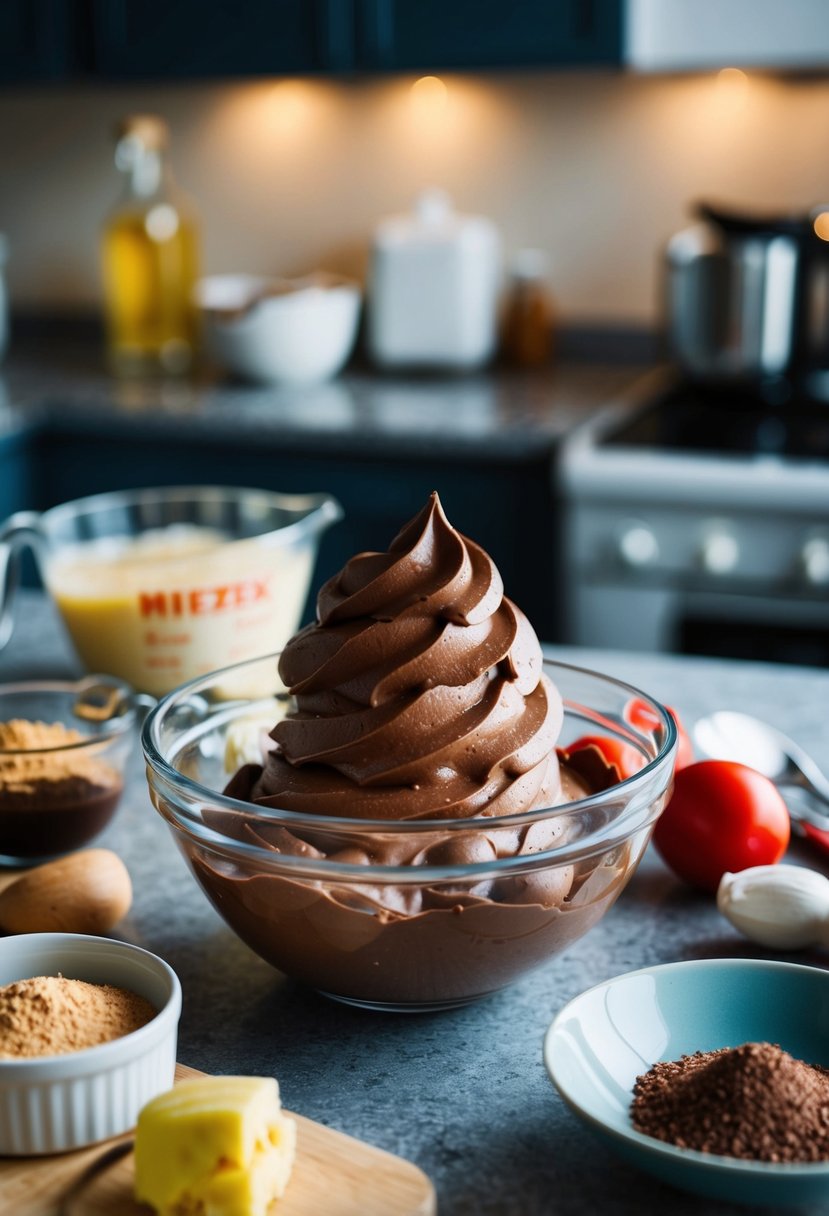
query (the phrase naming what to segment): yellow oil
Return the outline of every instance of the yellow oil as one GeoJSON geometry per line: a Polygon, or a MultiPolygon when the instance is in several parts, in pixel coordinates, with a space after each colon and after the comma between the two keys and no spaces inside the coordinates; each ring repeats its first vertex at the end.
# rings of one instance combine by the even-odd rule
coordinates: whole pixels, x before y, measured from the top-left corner
{"type": "Polygon", "coordinates": [[[196,340],[195,310],[192,299],[193,286],[198,275],[198,236],[195,224],[168,202],[160,202],[147,208],[117,212],[107,223],[103,235],[103,266],[110,354],[116,368],[126,370],[155,367],[172,372],[185,370],[191,362],[196,340]]]}

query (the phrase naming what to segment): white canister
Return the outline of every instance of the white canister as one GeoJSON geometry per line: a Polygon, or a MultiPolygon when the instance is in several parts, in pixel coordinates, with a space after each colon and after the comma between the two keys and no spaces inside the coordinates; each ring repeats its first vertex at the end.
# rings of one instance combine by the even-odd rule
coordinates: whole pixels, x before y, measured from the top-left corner
{"type": "Polygon", "coordinates": [[[372,247],[367,323],[368,350],[373,360],[382,367],[424,367],[470,369],[483,365],[494,353],[497,340],[497,313],[500,270],[500,239],[496,226],[487,218],[457,214],[445,192],[431,189],[418,196],[413,213],[382,220],[375,233],[372,247]]]}

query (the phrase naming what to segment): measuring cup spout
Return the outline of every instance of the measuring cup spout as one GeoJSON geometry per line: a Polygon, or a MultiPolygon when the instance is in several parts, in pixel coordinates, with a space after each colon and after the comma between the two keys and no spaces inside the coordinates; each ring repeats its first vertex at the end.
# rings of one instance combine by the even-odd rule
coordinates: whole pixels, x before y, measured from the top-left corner
{"type": "Polygon", "coordinates": [[[343,507],[332,495],[325,493],[312,493],[299,495],[275,494],[273,497],[287,517],[283,531],[283,538],[294,537],[312,538],[317,536],[344,517],[343,507]]]}

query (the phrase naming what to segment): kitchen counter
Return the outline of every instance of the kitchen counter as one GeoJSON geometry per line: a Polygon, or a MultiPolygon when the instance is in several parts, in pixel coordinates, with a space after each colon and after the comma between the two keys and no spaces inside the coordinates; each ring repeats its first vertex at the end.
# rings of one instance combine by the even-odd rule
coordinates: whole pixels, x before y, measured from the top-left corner
{"type": "MultiPolygon", "coordinates": [[[[669,1209],[675,1216],[735,1216],[747,1209],[683,1195],[636,1172],[607,1151],[567,1109],[545,1076],[541,1053],[543,1034],[556,1012],[573,996],[606,978],[639,967],[680,959],[731,956],[768,957],[768,953],[741,938],[717,913],[713,900],[681,886],[650,851],[615,908],[583,939],[502,994],[459,1010],[439,1014],[383,1015],[340,1006],[281,976],[256,956],[227,929],[194,882],[148,797],[137,748],[122,808],[98,843],[115,849],[127,862],[135,887],[135,905],[118,934],[165,957],[181,976],[184,998],[179,1041],[179,1060],[209,1072],[274,1074],[279,1078],[286,1107],[416,1162],[435,1182],[441,1216],[656,1216],[669,1209]]],[[[829,767],[829,721],[821,709],[829,703],[829,673],[802,668],[554,648],[550,656],[595,667],[636,684],[673,705],[689,724],[704,712],[725,707],[750,711],[774,721],[829,767]]],[[[54,612],[43,597],[29,592],[18,608],[16,634],[0,658],[1,680],[72,673],[77,669],[54,612]]],[[[796,843],[792,855],[818,869],[825,863],[796,843]]],[[[790,959],[825,966],[827,955],[800,953],[790,959]]]]}
{"type": "Polygon", "coordinates": [[[269,445],[317,453],[426,456],[461,455],[466,459],[507,458],[520,461],[551,452],[557,440],[623,388],[636,374],[636,367],[617,364],[565,363],[558,368],[528,373],[498,369],[471,374],[384,374],[353,370],[325,384],[305,387],[265,387],[234,381],[206,368],[192,378],[119,379],[107,374],[95,349],[82,342],[77,348],[55,347],[25,349],[0,369],[0,438],[22,429],[55,429],[73,434],[151,435],[159,439],[269,445]]]}

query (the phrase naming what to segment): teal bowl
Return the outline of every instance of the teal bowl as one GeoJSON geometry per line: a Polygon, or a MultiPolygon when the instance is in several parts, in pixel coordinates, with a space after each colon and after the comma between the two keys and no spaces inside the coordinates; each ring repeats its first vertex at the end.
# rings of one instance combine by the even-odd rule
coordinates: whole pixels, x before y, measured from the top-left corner
{"type": "Polygon", "coordinates": [[[548,1073],[566,1103],[625,1160],[669,1184],[711,1198],[770,1206],[829,1202],[829,1161],[802,1165],[753,1162],[678,1148],[634,1131],[629,1114],[635,1079],[658,1061],[678,1059],[683,1054],[737,1046],[750,1041],[769,1041],[807,1062],[829,1067],[829,971],[795,964],[745,959],[717,959],[673,963],[624,974],[582,993],[562,1009],[545,1035],[544,1058],[548,1073]]]}

